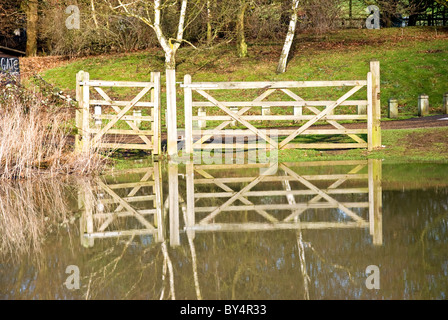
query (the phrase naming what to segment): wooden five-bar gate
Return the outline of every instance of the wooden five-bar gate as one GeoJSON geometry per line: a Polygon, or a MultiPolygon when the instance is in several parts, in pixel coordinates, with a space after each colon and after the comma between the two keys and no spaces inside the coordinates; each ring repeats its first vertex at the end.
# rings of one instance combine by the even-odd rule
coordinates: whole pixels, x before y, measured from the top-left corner
{"type": "MultiPolygon", "coordinates": [[[[191,153],[196,149],[203,149],[207,147],[206,143],[210,138],[228,134],[225,129],[236,123],[245,127],[246,135],[252,135],[266,143],[269,148],[278,149],[303,148],[324,149],[361,148],[375,149],[381,146],[380,117],[380,72],[378,61],[372,61],[366,80],[332,81],[289,81],[267,82],[192,82],[191,75],[186,75],[183,82],[185,107],[185,148],[187,153],[191,153]],[[353,87],[335,101],[307,101],[291,90],[299,88],[314,88],[317,87],[353,87]],[[242,95],[251,90],[263,90],[253,101],[219,101],[210,91],[216,92],[222,90],[240,90],[242,95]],[[271,138],[270,133],[256,127],[253,121],[287,121],[292,122],[307,121],[297,128],[282,127],[274,131],[275,135],[287,137],[281,141],[271,138]],[[344,142],[294,143],[294,139],[306,135],[346,135],[351,138],[350,143],[344,142]],[[335,114],[335,110],[345,106],[367,106],[367,114],[335,114]],[[367,120],[366,128],[357,129],[346,128],[337,121],[341,120],[367,120]],[[222,121],[219,125],[211,129],[194,128],[194,124],[199,121],[222,121]],[[271,101],[265,100],[276,92],[281,92],[291,99],[290,101],[271,101]],[[273,115],[270,111],[270,107],[280,107],[294,110],[293,114],[281,114],[273,115]],[[365,100],[347,100],[360,90],[367,87],[367,95],[365,100]],[[220,114],[206,115],[205,108],[217,108],[220,114]],[[315,127],[315,125],[324,121],[332,128],[315,127]],[[198,94],[203,100],[198,101],[193,98],[194,93],[198,94]],[[198,115],[193,115],[193,109],[199,109],[198,115]],[[268,112],[259,113],[260,107],[268,112]],[[259,110],[249,114],[254,109],[259,110]],[[366,140],[363,135],[367,136],[366,140]]],[[[223,144],[223,148],[230,147],[223,144]]]]}
{"type": "Polygon", "coordinates": [[[150,150],[154,156],[161,153],[160,104],[160,72],[151,72],[151,82],[108,81],[98,80],[90,80],[89,72],[79,71],[76,77],[76,96],[79,106],[76,112],[76,124],[78,131],[75,145],[78,150],[88,151],[92,148],[107,149],[133,149],[150,150]],[[120,101],[111,97],[104,88],[139,88],[138,93],[129,101],[120,101]],[[144,129],[142,123],[149,123],[149,128],[144,129]],[[99,99],[91,99],[94,93],[99,99]],[[148,110],[144,116],[142,109],[148,110]],[[143,99],[149,95],[149,99],[143,99]]]}

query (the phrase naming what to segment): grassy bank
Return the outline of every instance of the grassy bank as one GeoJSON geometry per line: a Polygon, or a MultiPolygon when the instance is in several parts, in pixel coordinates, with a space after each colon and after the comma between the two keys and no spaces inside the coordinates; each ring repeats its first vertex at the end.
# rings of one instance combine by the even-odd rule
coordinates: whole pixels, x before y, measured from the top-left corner
{"type": "Polygon", "coordinates": [[[328,150],[279,150],[279,162],[298,161],[334,160],[367,159],[365,158],[383,159],[392,162],[433,162],[448,163],[448,146],[447,142],[448,132],[448,127],[442,127],[440,128],[408,129],[386,130],[382,130],[382,143],[384,147],[379,150],[368,152],[362,149],[338,150],[340,151],[328,150]]]}
{"type": "MultiPolygon", "coordinates": [[[[368,71],[368,62],[372,59],[379,59],[381,63],[382,113],[385,117],[388,98],[398,99],[400,116],[404,118],[415,116],[417,112],[417,98],[422,92],[430,96],[430,113],[436,114],[441,112],[443,94],[447,91],[448,73],[448,28],[410,27],[408,28],[392,28],[377,30],[344,30],[320,36],[299,34],[295,43],[295,48],[286,73],[276,75],[275,70],[280,55],[283,38],[276,43],[252,43],[249,47],[249,58],[238,58],[232,45],[219,45],[210,49],[195,49],[184,45],[179,51],[177,58],[177,81],[182,81],[185,74],[191,74],[194,81],[245,81],[310,80],[333,80],[364,79],[368,71]]],[[[77,60],[60,67],[43,72],[43,77],[51,83],[74,94],[75,84],[75,74],[80,70],[88,71],[92,79],[140,81],[149,81],[151,71],[164,71],[164,55],[160,48],[142,52],[91,57],[77,60]]],[[[324,94],[329,98],[340,97],[340,89],[323,93],[317,90],[301,90],[303,98],[318,98],[324,94]]],[[[182,89],[178,87],[178,125],[183,126],[183,104],[182,89]]],[[[224,97],[230,99],[241,98],[241,92],[228,92],[224,97]]],[[[164,91],[162,87],[162,108],[165,101],[164,91]]],[[[162,122],[165,115],[162,111],[162,122]]]]}

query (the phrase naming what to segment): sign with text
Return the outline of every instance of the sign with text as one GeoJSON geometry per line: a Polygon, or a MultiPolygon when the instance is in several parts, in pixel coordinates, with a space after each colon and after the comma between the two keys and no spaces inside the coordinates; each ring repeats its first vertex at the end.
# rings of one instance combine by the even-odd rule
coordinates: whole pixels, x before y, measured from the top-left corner
{"type": "Polygon", "coordinates": [[[20,75],[19,60],[18,58],[12,57],[5,57],[0,56],[0,72],[4,74],[8,74],[17,76],[20,75]]]}

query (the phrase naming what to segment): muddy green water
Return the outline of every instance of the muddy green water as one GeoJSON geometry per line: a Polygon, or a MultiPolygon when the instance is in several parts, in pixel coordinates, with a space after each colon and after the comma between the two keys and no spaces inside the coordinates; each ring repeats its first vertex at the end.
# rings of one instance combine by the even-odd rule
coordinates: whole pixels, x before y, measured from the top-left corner
{"type": "Polygon", "coordinates": [[[1,242],[0,299],[15,299],[236,299],[297,300],[312,299],[447,299],[448,285],[448,164],[387,164],[380,161],[353,161],[348,162],[280,164],[272,169],[256,165],[228,166],[173,165],[158,163],[121,171],[96,179],[49,180],[12,184],[2,184],[0,194],[0,236],[1,242]]]}

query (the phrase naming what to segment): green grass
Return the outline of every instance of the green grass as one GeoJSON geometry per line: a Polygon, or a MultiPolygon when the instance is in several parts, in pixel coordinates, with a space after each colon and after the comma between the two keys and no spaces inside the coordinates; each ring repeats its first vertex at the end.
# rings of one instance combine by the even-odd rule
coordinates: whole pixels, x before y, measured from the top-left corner
{"type": "MultiPolygon", "coordinates": [[[[287,72],[283,74],[276,74],[275,70],[283,43],[271,44],[249,44],[249,58],[236,58],[234,46],[223,45],[210,49],[197,50],[187,46],[180,48],[177,57],[177,82],[182,81],[185,74],[191,74],[194,81],[265,81],[298,80],[343,80],[366,79],[370,59],[379,59],[381,64],[381,101],[383,118],[387,113],[387,101],[391,98],[398,99],[400,117],[411,117],[417,115],[417,99],[420,94],[428,94],[430,98],[430,113],[441,113],[443,95],[448,89],[448,28],[414,27],[410,28],[392,28],[377,30],[344,30],[320,36],[298,34],[293,55],[289,62],[287,72]]],[[[89,71],[91,79],[141,81],[149,81],[151,71],[164,71],[164,56],[161,49],[155,48],[144,52],[92,57],[81,59],[43,73],[44,78],[58,87],[74,94],[75,84],[75,74],[80,70],[89,71]]],[[[341,88],[322,89],[318,88],[297,91],[304,99],[332,99],[340,97],[345,91],[341,88]]],[[[219,99],[229,101],[254,99],[259,92],[234,90],[230,91],[214,92],[219,99]]],[[[178,125],[183,128],[183,100],[182,89],[178,86],[178,125]]],[[[353,99],[365,99],[365,90],[355,95],[353,99]]],[[[162,85],[162,109],[165,103],[165,91],[162,85]]],[[[162,121],[164,121],[164,111],[162,110],[162,121]]],[[[288,99],[284,96],[278,99],[288,99]]]]}
{"type": "Polygon", "coordinates": [[[448,148],[446,142],[448,135],[448,127],[440,128],[408,129],[386,130],[382,130],[382,144],[386,147],[370,152],[363,149],[353,149],[341,151],[325,150],[302,150],[298,149],[290,150],[281,150],[278,152],[279,162],[307,161],[326,160],[359,160],[368,158],[377,159],[382,159],[393,162],[409,162],[448,163],[448,148]],[[433,136],[439,137],[437,141],[428,141],[427,138],[433,136]]]}

